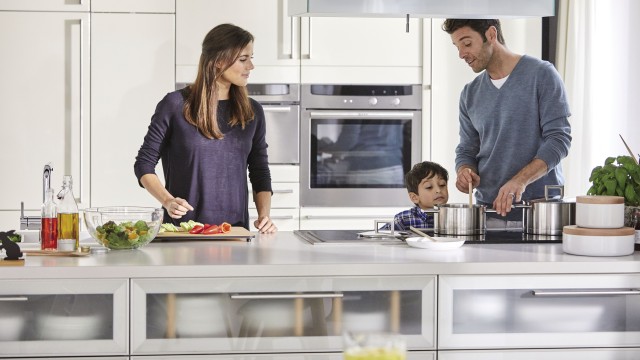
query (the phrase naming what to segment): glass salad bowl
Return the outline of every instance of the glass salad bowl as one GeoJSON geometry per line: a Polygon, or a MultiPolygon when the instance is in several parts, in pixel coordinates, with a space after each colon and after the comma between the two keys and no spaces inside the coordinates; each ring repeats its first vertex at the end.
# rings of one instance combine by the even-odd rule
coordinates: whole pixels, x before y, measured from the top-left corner
{"type": "Polygon", "coordinates": [[[119,207],[102,207],[88,208],[84,210],[84,220],[89,233],[97,242],[110,249],[135,249],[144,246],[153,240],[157,235],[163,220],[163,208],[127,206],[119,207]]]}

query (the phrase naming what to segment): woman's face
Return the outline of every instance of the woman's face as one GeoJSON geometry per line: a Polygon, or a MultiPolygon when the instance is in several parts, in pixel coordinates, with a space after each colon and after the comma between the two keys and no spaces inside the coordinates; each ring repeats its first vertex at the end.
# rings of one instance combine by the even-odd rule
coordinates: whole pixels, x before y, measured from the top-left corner
{"type": "Polygon", "coordinates": [[[226,70],[222,74],[218,81],[222,85],[228,88],[232,84],[241,87],[243,87],[247,85],[250,72],[254,67],[252,60],[253,52],[253,42],[251,42],[241,51],[240,55],[232,65],[226,70]]]}

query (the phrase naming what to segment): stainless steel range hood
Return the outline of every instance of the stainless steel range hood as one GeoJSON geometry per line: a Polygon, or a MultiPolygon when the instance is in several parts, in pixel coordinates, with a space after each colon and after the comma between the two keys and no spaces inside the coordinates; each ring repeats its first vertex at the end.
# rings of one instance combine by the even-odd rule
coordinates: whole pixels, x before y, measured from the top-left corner
{"type": "Polygon", "coordinates": [[[289,0],[288,12],[290,16],[299,17],[399,17],[432,18],[514,18],[555,16],[555,0],[289,0]]]}

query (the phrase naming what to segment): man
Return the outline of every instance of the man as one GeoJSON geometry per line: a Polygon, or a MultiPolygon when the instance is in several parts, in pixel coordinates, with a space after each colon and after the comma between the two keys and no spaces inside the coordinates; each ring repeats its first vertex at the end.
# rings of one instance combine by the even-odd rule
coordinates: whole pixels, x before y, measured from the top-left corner
{"type": "Polygon", "coordinates": [[[522,211],[509,212],[514,201],[530,200],[544,197],[544,185],[558,185],[564,182],[560,162],[568,154],[571,140],[569,118],[570,112],[562,80],[551,63],[528,56],[514,53],[507,48],[503,37],[499,20],[495,19],[472,20],[468,19],[447,19],[441,28],[449,34],[462,59],[479,75],[462,90],[459,103],[460,141],[456,149],[456,186],[461,192],[468,193],[469,182],[477,188],[476,195],[478,203],[494,207],[501,221],[497,222],[488,220],[487,227],[509,226],[506,221],[522,222],[522,211]]]}

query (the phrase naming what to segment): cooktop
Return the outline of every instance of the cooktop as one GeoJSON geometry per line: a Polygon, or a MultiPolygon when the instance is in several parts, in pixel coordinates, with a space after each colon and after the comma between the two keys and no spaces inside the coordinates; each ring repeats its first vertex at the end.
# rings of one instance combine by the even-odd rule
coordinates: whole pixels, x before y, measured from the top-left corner
{"type": "MultiPolygon", "coordinates": [[[[412,232],[398,231],[392,235],[388,233],[375,233],[365,230],[298,230],[293,233],[303,240],[315,245],[320,244],[397,244],[409,237],[419,236],[412,232]]],[[[524,233],[521,229],[517,230],[487,230],[484,234],[472,235],[446,235],[438,234],[438,236],[464,239],[466,244],[498,244],[521,243],[562,243],[562,235],[545,235],[524,233]]],[[[434,234],[433,229],[420,229],[424,232],[433,236],[434,234]]]]}

